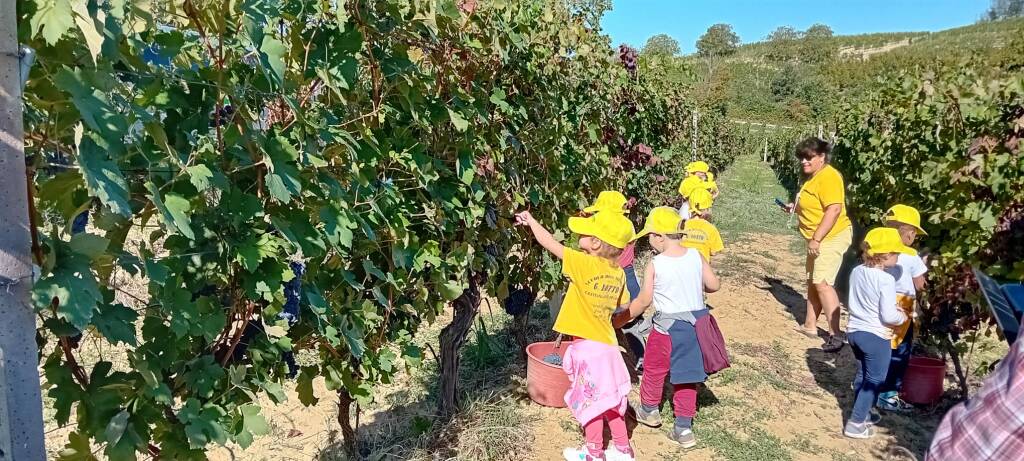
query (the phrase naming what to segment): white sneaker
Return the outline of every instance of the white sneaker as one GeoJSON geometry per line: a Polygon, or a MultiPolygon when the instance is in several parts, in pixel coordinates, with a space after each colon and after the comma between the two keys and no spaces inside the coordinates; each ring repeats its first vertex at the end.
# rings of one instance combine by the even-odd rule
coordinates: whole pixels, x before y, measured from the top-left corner
{"type": "Polygon", "coordinates": [[[605,451],[605,456],[607,461],[635,461],[636,459],[634,455],[621,452],[612,444],[609,449],[605,451]]]}
{"type": "Polygon", "coordinates": [[[563,456],[566,461],[606,461],[606,458],[596,458],[589,455],[589,451],[584,447],[571,447],[563,450],[563,456]]]}

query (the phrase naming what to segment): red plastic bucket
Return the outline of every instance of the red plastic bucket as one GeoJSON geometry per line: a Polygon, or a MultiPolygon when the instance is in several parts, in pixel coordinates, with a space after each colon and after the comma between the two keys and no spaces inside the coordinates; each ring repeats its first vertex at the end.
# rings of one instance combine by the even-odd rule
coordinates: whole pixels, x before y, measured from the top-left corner
{"type": "Polygon", "coordinates": [[[903,399],[911,403],[927,405],[937,402],[943,394],[946,371],[946,364],[944,360],[920,356],[912,356],[909,361],[907,370],[902,382],[901,393],[903,399]]]}
{"type": "Polygon", "coordinates": [[[527,391],[530,398],[538,404],[550,407],[562,408],[566,406],[564,398],[570,386],[570,382],[567,375],[560,366],[556,366],[543,361],[544,357],[554,352],[564,359],[564,353],[571,342],[563,341],[560,347],[556,352],[553,342],[539,342],[531,344],[526,347],[527,357],[527,391]]]}

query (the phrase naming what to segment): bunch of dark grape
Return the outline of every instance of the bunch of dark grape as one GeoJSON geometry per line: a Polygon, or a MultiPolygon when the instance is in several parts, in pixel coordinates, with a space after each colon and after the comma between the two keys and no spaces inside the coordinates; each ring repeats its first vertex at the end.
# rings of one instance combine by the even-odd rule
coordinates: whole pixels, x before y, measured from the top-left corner
{"type": "Polygon", "coordinates": [[[535,293],[528,289],[523,287],[519,287],[509,292],[509,296],[504,301],[504,309],[509,315],[516,316],[521,315],[529,311],[536,297],[535,293]]]}
{"type": "Polygon", "coordinates": [[[623,153],[617,158],[616,167],[624,171],[628,171],[656,165],[660,160],[653,154],[652,148],[641,143],[623,151],[623,153]]]}
{"type": "Polygon", "coordinates": [[[228,125],[234,115],[235,111],[232,105],[229,104],[224,106],[213,114],[211,114],[210,126],[213,127],[228,125]]]}
{"type": "Polygon", "coordinates": [[[982,253],[983,260],[988,264],[992,265],[1002,263],[1010,267],[1019,257],[1020,251],[1024,246],[1024,203],[1016,203],[1006,208],[998,218],[990,244],[982,253]]]}
{"type": "Polygon", "coordinates": [[[279,318],[286,320],[290,326],[298,322],[299,318],[299,304],[302,276],[305,270],[304,264],[300,262],[291,262],[290,267],[294,274],[293,278],[284,284],[284,292],[286,299],[282,312],[279,314],[279,318]]]}
{"type": "Polygon", "coordinates": [[[73,235],[81,233],[85,231],[89,218],[89,211],[85,210],[76,216],[73,221],[71,227],[71,234],[73,235]]]}
{"type": "Polygon", "coordinates": [[[636,49],[622,43],[619,47],[619,59],[629,74],[634,77],[636,76],[637,58],[637,53],[636,49]]]}
{"type": "Polygon", "coordinates": [[[562,366],[562,358],[559,354],[555,353],[551,353],[542,358],[543,362],[556,366],[562,366]]]}

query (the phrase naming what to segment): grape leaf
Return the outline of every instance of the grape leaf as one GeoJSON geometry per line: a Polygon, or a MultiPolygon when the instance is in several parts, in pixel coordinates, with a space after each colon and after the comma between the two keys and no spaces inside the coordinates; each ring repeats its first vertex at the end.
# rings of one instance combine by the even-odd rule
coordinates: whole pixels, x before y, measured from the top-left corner
{"type": "Polygon", "coordinates": [[[300,373],[296,381],[296,391],[298,394],[299,401],[305,406],[312,406],[317,404],[319,399],[315,396],[312,382],[314,377],[313,375],[304,371],[305,372],[300,373]]]}
{"type": "Polygon", "coordinates": [[[90,269],[88,259],[76,253],[70,253],[60,258],[52,273],[37,282],[33,289],[33,302],[37,309],[46,309],[50,304],[52,299],[56,298],[58,302],[57,316],[70,323],[80,330],[84,330],[93,317],[97,303],[102,299],[95,277],[90,269]]]}
{"type": "Polygon", "coordinates": [[[259,413],[260,407],[253,405],[242,405],[240,409],[242,420],[241,429],[234,437],[235,442],[239,444],[242,448],[246,448],[252,444],[254,437],[269,434],[270,428],[265,417],[259,413]]]}
{"type": "Polygon", "coordinates": [[[205,165],[199,164],[187,167],[187,171],[190,177],[190,182],[200,191],[204,191],[210,187],[210,180],[213,176],[212,171],[205,165]]]}
{"type": "Polygon", "coordinates": [[[111,304],[100,307],[93,317],[92,321],[99,332],[113,344],[120,342],[133,346],[137,344],[135,328],[134,323],[138,316],[135,311],[121,304],[111,304]]]}
{"type": "Polygon", "coordinates": [[[161,212],[161,216],[165,225],[171,230],[175,230],[190,240],[194,240],[195,236],[190,226],[191,222],[187,213],[191,207],[189,201],[180,195],[173,193],[168,193],[162,198],[156,185],[151,182],[146,182],[147,189],[150,193],[148,196],[156,208],[161,212]]]}
{"type": "Polygon", "coordinates": [[[123,410],[111,419],[105,430],[104,435],[108,444],[116,445],[120,440],[126,429],[128,421],[130,415],[127,410],[123,410]]]}
{"type": "Polygon", "coordinates": [[[108,96],[100,88],[105,81],[100,79],[113,78],[109,75],[96,73],[78,68],[72,71],[65,67],[59,70],[54,78],[54,82],[61,89],[71,94],[73,103],[80,114],[82,122],[100,136],[109,154],[114,155],[124,150],[124,137],[129,129],[129,123],[123,114],[110,103],[108,96]]]}
{"type": "Polygon", "coordinates": [[[104,38],[98,31],[94,21],[88,10],[86,1],[77,0],[72,4],[72,9],[74,13],[74,21],[82,33],[94,63],[97,63],[97,57],[100,53],[103,45],[104,38]]]}
{"type": "Polygon", "coordinates": [[[128,186],[118,166],[108,158],[107,154],[98,147],[91,137],[85,136],[79,146],[79,154],[78,158],[82,174],[91,195],[98,197],[102,203],[116,213],[126,217],[132,216],[132,209],[128,202],[129,196],[128,186]]]}
{"type": "Polygon", "coordinates": [[[469,124],[467,120],[459,113],[449,108],[448,112],[451,122],[458,132],[463,132],[467,130],[469,124]]]}
{"type": "Polygon", "coordinates": [[[336,247],[342,246],[347,248],[351,248],[352,242],[354,236],[352,230],[356,228],[357,224],[351,221],[346,213],[332,206],[321,208],[319,213],[320,219],[324,224],[325,228],[325,233],[330,243],[336,247]]]}
{"type": "Polygon", "coordinates": [[[69,243],[71,250],[93,260],[99,257],[105,253],[110,243],[109,239],[93,234],[83,232],[72,236],[69,243]]]}
{"type": "Polygon", "coordinates": [[[33,37],[42,30],[42,35],[48,44],[53,45],[57,43],[60,39],[73,25],[73,19],[72,8],[70,0],[38,0],[36,3],[36,12],[30,20],[30,26],[33,37]]]}
{"type": "Polygon", "coordinates": [[[92,455],[89,437],[73,432],[69,434],[68,442],[63,449],[59,453],[57,458],[61,461],[97,461],[96,457],[92,455]]]}
{"type": "Polygon", "coordinates": [[[221,407],[211,404],[201,405],[198,399],[189,398],[178,414],[179,419],[185,424],[185,432],[191,449],[201,449],[210,443],[217,443],[223,445],[227,440],[227,433],[219,420],[227,414],[221,407]]]}

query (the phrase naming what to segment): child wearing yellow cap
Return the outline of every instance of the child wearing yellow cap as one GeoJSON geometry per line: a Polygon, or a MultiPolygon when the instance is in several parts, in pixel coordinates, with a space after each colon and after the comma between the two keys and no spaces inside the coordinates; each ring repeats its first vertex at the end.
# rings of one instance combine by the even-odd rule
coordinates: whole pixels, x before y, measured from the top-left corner
{"type": "MultiPolygon", "coordinates": [[[[877,405],[881,410],[900,412],[911,410],[913,406],[905,402],[899,396],[899,392],[910,358],[913,341],[914,306],[918,292],[924,289],[926,283],[925,276],[928,270],[925,262],[919,255],[899,254],[896,265],[885,270],[895,279],[898,305],[908,317],[907,321],[893,329],[892,354],[886,379],[881,388],[877,405]]],[[[918,234],[928,235],[921,227],[920,213],[914,208],[900,203],[890,208],[885,215],[885,226],[897,230],[903,243],[908,246],[913,245],[918,234]]]]}
{"type": "Polygon", "coordinates": [[[568,228],[579,236],[579,250],[567,248],[557,241],[527,210],[516,215],[517,224],[529,226],[538,243],[562,261],[562,274],[569,279],[569,286],[553,328],[559,332],[579,339],[567,347],[561,366],[570,379],[570,388],[565,397],[568,408],[584,428],[586,444],[579,448],[566,448],[563,453],[566,460],[607,459],[634,460],[624,417],[628,406],[627,396],[631,390],[630,375],[621,355],[611,320],[614,311],[627,303],[624,271],[617,265],[617,258],[634,236],[633,224],[621,213],[599,211],[590,217],[573,217],[568,220],[568,228]],[[611,432],[613,445],[604,451],[603,434],[606,421],[611,432]]]}
{"type": "MultiPolygon", "coordinates": [[[[637,360],[635,365],[637,370],[642,369],[643,358],[645,345],[645,338],[651,327],[649,318],[640,317],[622,328],[628,346],[637,360]]],[[[583,212],[589,215],[601,212],[616,213],[624,215],[629,207],[626,197],[617,191],[602,191],[592,206],[585,207],[583,212]]],[[[626,275],[626,286],[629,296],[629,302],[639,294],[640,288],[633,265],[635,260],[635,242],[631,241],[623,250],[618,259],[618,263],[626,275]]]]}
{"type": "Polygon", "coordinates": [[[682,198],[681,205],[679,209],[679,213],[682,217],[684,221],[690,218],[689,197],[693,190],[702,188],[707,189],[706,183],[710,169],[708,163],[701,161],[696,161],[688,164],[685,168],[685,175],[679,186],[678,191],[682,198]]]}
{"type": "Polygon", "coordinates": [[[705,259],[695,250],[681,246],[682,218],[673,208],[659,207],[651,211],[637,239],[646,235],[650,244],[658,254],[646,268],[640,295],[630,303],[629,309],[615,316],[615,324],[619,325],[642,313],[651,305],[655,305],[654,327],[648,338],[640,392],[641,406],[635,409],[638,421],[653,428],[661,425],[661,418],[659,413],[665,378],[669,377],[672,384],[675,419],[672,438],[685,448],[693,447],[696,443],[692,428],[692,420],[696,413],[697,386],[707,378],[697,330],[698,321],[710,314],[704,302],[704,294],[719,290],[719,281],[705,259]]]}
{"type": "Polygon", "coordinates": [[[865,439],[874,436],[873,426],[881,416],[873,412],[880,389],[886,378],[891,357],[892,328],[905,322],[908,316],[897,307],[895,279],[885,270],[897,266],[898,254],[916,255],[914,250],[905,245],[897,229],[881,227],[870,230],[866,235],[862,245],[863,263],[852,270],[849,283],[849,319],[847,327],[847,336],[857,362],[857,371],[854,383],[855,399],[852,411],[842,433],[849,438],[865,439]]]}
{"type": "Polygon", "coordinates": [[[691,192],[689,199],[690,210],[693,216],[684,224],[684,237],[681,243],[684,247],[697,249],[706,261],[710,261],[711,256],[723,250],[724,246],[720,233],[714,225],[708,221],[712,204],[712,195],[705,189],[696,189],[691,192]]]}
{"type": "Polygon", "coordinates": [[[706,178],[704,182],[705,187],[711,194],[713,199],[717,199],[719,195],[719,189],[714,175],[710,170],[706,174],[706,178]]]}

